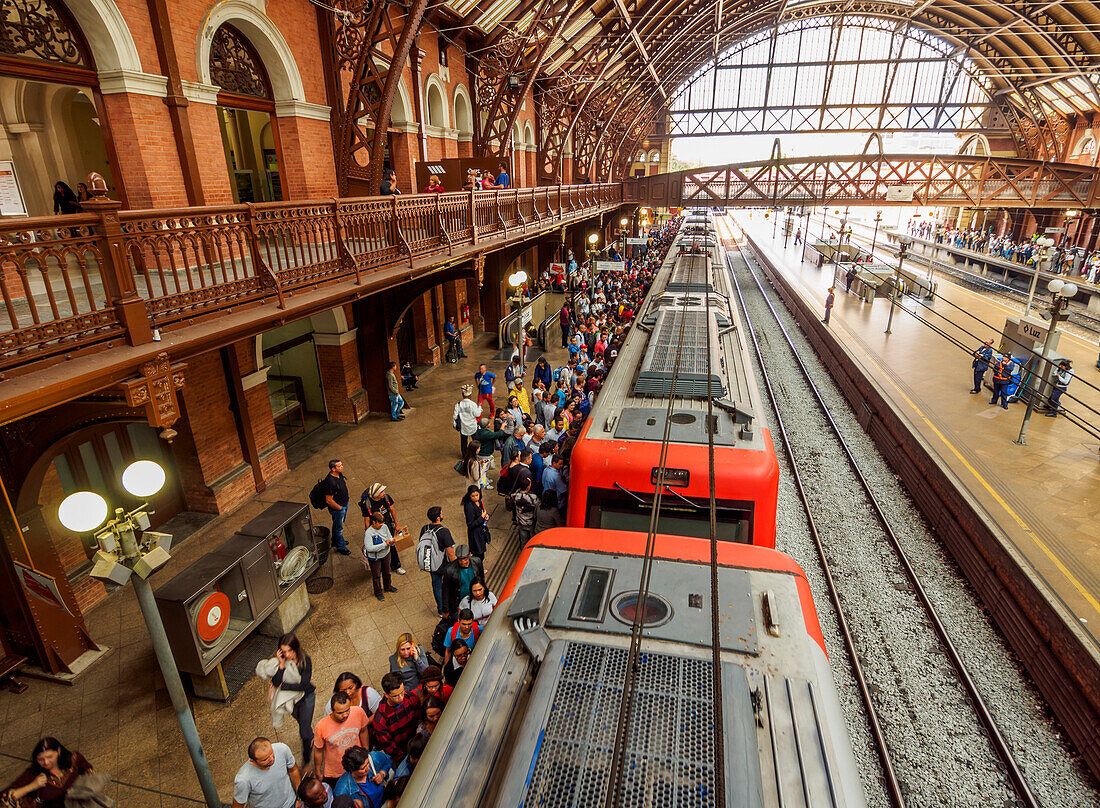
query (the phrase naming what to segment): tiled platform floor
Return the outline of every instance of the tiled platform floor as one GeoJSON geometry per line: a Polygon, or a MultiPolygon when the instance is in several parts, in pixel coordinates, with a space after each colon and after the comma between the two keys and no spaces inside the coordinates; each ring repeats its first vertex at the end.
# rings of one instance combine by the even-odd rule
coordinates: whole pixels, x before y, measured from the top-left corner
{"type": "MultiPolygon", "coordinates": [[[[979,336],[975,339],[950,326],[909,298],[895,313],[891,335],[884,334],[889,311],[889,299],[879,299],[869,306],[839,287],[830,328],[845,343],[896,407],[976,498],[1046,584],[1053,598],[1059,599],[1095,644],[1100,644],[1100,452],[1097,441],[1064,418],[1050,419],[1036,411],[1030,422],[1026,447],[1015,444],[1026,406],[1013,403],[1008,411],[988,404],[991,393],[968,395],[972,380],[971,357],[908,313],[914,311],[976,349],[986,337],[998,338],[1007,316],[1019,316],[1023,308],[996,300],[937,275],[939,288],[931,309],[979,336]],[[990,330],[943,302],[949,301],[996,327],[990,330]]],[[[800,260],[802,248],[772,236],[773,227],[757,213],[751,221],[745,212],[736,217],[797,292],[821,311],[834,274],[831,265],[822,269],[800,260]]],[[[1063,332],[1057,350],[1072,359],[1077,378],[1067,391],[1100,411],[1100,393],[1083,382],[1100,385],[1097,343],[1063,332]]],[[[1094,417],[1077,402],[1064,398],[1063,403],[1088,419],[1094,417]]]]}
{"type": "MultiPolygon", "coordinates": [[[[113,650],[72,687],[27,679],[28,689],[21,696],[0,690],[0,780],[4,786],[22,770],[26,758],[41,735],[54,735],[121,782],[178,795],[180,799],[121,785],[116,787],[120,808],[182,808],[195,805],[201,794],[131,588],[124,589],[93,610],[87,620],[92,636],[113,650]]],[[[464,542],[465,532],[459,505],[466,483],[451,469],[458,456],[458,438],[450,418],[462,384],[471,381],[479,361],[487,361],[503,382],[504,363],[493,362],[488,334],[478,334],[478,347],[466,349],[471,358],[432,369],[421,377],[420,389],[406,395],[414,410],[402,423],[374,417],[347,431],[232,514],[217,518],[173,551],[173,562],[155,578],[161,583],[224,540],[272,502],[282,499],[304,502],[313,483],[326,472],[329,457],[343,458],[353,499],[372,482],[384,482],[395,499],[400,522],[417,535],[428,507],[439,504],[457,541],[464,542]]],[[[428,575],[416,569],[411,547],[401,555],[409,574],[393,578],[400,591],[381,604],[373,597],[370,580],[355,556],[334,556],[335,585],[326,593],[311,596],[312,610],[298,631],[303,647],[312,655],[318,694],[318,718],[338,672],[350,669],[378,689],[398,635],[409,630],[426,646],[437,621],[428,575]]],[[[291,718],[277,731],[272,729],[264,682],[253,678],[228,705],[194,698],[191,705],[222,800],[230,802],[233,776],[246,757],[247,743],[258,734],[280,740],[298,750],[297,726],[291,718]]],[[[491,570],[511,525],[498,497],[489,495],[494,539],[485,562],[491,570]]],[[[345,531],[353,548],[363,532],[353,517],[354,503],[345,531]]],[[[329,524],[326,515],[313,511],[320,524],[329,524]]]]}

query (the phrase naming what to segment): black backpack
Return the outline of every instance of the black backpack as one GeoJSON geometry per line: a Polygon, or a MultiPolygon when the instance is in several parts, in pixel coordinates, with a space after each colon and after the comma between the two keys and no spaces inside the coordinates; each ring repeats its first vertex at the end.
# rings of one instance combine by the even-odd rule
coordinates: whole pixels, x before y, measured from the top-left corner
{"type": "Polygon", "coordinates": [[[309,494],[309,501],[311,506],[316,509],[327,509],[326,494],[324,488],[325,478],[323,478],[314,485],[309,494]]]}
{"type": "Polygon", "coordinates": [[[444,643],[447,632],[454,626],[457,621],[453,618],[449,616],[440,619],[434,630],[431,642],[431,647],[441,658],[445,656],[445,648],[444,643]]]}

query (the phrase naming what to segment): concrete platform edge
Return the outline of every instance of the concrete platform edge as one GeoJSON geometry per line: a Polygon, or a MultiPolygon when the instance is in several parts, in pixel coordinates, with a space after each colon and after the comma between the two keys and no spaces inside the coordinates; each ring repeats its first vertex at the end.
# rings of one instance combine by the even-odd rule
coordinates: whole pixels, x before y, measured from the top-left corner
{"type": "Polygon", "coordinates": [[[913,430],[891,400],[860,367],[851,354],[821,322],[818,314],[788,283],[746,234],[769,278],[863,425],[968,581],[972,585],[1056,715],[1092,773],[1100,780],[1100,655],[1084,635],[1076,621],[1050,594],[1047,586],[1023,560],[999,527],[918,432],[913,430]]]}

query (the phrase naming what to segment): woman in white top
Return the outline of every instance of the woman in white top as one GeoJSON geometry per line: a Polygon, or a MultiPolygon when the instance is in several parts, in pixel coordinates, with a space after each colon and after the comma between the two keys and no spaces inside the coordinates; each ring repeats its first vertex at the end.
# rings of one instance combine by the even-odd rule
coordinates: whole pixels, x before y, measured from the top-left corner
{"type": "Polygon", "coordinates": [[[484,629],[497,603],[497,599],[495,595],[487,590],[484,584],[476,581],[471,585],[470,594],[460,600],[459,610],[470,609],[480,628],[484,629]]]}

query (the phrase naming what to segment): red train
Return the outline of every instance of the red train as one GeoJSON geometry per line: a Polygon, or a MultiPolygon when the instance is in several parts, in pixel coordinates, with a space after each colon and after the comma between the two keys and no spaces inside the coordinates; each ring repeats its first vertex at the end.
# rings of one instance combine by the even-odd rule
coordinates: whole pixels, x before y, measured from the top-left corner
{"type": "Polygon", "coordinates": [[[623,740],[627,762],[619,786],[622,806],[695,807],[717,804],[716,772],[722,767],[726,805],[777,808],[794,805],[867,808],[807,579],[793,559],[773,549],[725,543],[718,546],[718,576],[723,632],[720,640],[722,760],[715,758],[709,540],[659,534],[654,541],[650,587],[640,604],[638,588],[647,542],[645,533],[568,528],[540,532],[524,549],[402,797],[402,805],[460,808],[587,807],[605,805],[633,621],[641,608],[644,627],[643,652],[638,662],[638,688],[628,706],[629,728],[623,740]]]}
{"type": "Polygon", "coordinates": [[[774,548],[779,469],[773,441],[760,416],[762,411],[749,351],[723,251],[709,215],[688,216],[659,271],[571,455],[567,522],[569,526],[648,532],[652,500],[659,480],[665,485],[658,527],[660,534],[709,537],[709,469],[707,397],[712,399],[718,534],[724,540],[774,548]],[[670,396],[674,397],[667,453],[662,469],[660,458],[670,396]],[[714,358],[708,380],[707,352],[714,358]]]}

